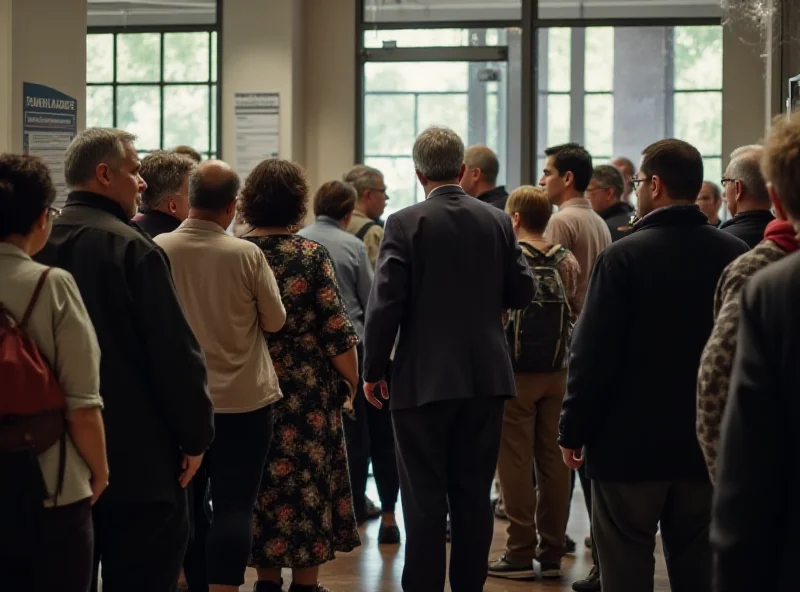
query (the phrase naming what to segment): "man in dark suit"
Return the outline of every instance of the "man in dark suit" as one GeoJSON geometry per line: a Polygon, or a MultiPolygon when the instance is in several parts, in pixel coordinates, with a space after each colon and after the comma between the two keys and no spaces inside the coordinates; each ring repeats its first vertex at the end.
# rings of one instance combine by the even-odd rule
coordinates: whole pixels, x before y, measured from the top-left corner
{"type": "Polygon", "coordinates": [[[393,364],[391,409],[396,438],[407,539],[403,589],[409,592],[442,592],[445,583],[446,519],[449,504],[452,526],[450,582],[453,592],[481,592],[487,576],[487,558],[494,529],[489,494],[498,456],[504,400],[516,394],[501,318],[505,310],[525,307],[533,298],[536,286],[513,233],[510,217],[501,210],[468,196],[458,184],[464,172],[464,147],[460,138],[448,128],[430,128],[418,136],[412,153],[417,175],[427,199],[388,217],[366,315],[365,332],[364,391],[371,404],[381,407],[376,388],[384,400],[390,397],[383,377],[399,328],[399,341],[393,364]]]}

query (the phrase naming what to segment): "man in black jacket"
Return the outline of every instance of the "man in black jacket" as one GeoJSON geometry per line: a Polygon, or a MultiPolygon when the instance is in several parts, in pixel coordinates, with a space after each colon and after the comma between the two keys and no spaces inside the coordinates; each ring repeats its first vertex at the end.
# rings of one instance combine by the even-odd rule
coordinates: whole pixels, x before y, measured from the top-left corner
{"type": "Polygon", "coordinates": [[[365,328],[364,391],[371,404],[381,407],[376,389],[387,399],[389,395],[382,379],[399,329],[399,341],[393,364],[391,409],[396,440],[407,541],[402,586],[406,592],[442,592],[445,583],[446,519],[449,504],[452,526],[450,582],[454,591],[481,591],[487,577],[487,559],[494,529],[489,494],[498,456],[505,398],[515,397],[515,386],[501,318],[505,310],[525,307],[534,298],[535,281],[516,241],[508,214],[468,196],[458,184],[464,170],[464,148],[461,139],[448,128],[429,128],[418,137],[412,153],[418,177],[427,198],[388,217],[366,315],[365,328]]]}
{"type": "Polygon", "coordinates": [[[497,186],[500,164],[496,153],[486,146],[478,145],[469,148],[465,153],[464,162],[466,169],[460,183],[465,192],[479,200],[494,206],[505,212],[506,203],[509,195],[504,186],[497,186]]]}
{"type": "Polygon", "coordinates": [[[636,182],[639,212],[642,217],[628,237],[610,246],[597,259],[582,315],[573,334],[566,396],[563,404],[559,441],[567,464],[575,469],[582,464],[584,446],[588,477],[592,480],[593,509],[592,526],[600,560],[602,589],[612,591],[653,590],[655,532],[660,524],[673,590],[707,592],[710,586],[711,559],[708,538],[712,490],[695,431],[695,392],[700,355],[713,326],[713,299],[717,281],[726,265],[748,249],[743,242],[710,226],[694,202],[703,180],[702,158],[695,148],[679,140],[663,140],[646,148],[636,182]]]}
{"type": "MultiPolygon", "coordinates": [[[[797,359],[800,348],[800,317],[796,308],[800,295],[800,254],[795,253],[757,273],[747,284],[742,294],[737,347],[720,441],[711,535],[711,544],[714,551],[715,588],[716,592],[749,592],[755,590],[797,590],[796,560],[800,551],[800,507],[797,503],[798,480],[797,459],[800,455],[800,442],[795,434],[800,413],[800,366],[797,359]]],[[[782,202],[788,214],[796,220],[800,219],[800,184],[797,173],[800,162],[800,114],[795,113],[790,119],[780,118],[766,139],[763,169],[770,182],[768,190],[782,202]]]]}
{"type": "Polygon", "coordinates": [[[196,166],[193,160],[179,153],[164,151],[157,151],[148,155],[142,160],[140,174],[147,186],[142,194],[140,211],[133,219],[151,238],[174,231],[189,215],[189,176],[196,166]]]}
{"type": "Polygon", "coordinates": [[[212,405],[207,390],[204,357],[178,302],[165,255],[142,231],[130,223],[145,185],[139,174],[140,166],[132,135],[118,130],[90,129],[78,135],[66,154],[65,177],[72,192],[38,261],[68,270],[75,278],[97,334],[102,353],[100,371],[110,471],[110,485],[94,508],[96,562],[102,562],[103,589],[107,592],[170,592],[175,586],[189,535],[185,490],[213,437],[212,405]]]}
{"type": "Polygon", "coordinates": [[[621,173],[616,167],[609,165],[601,165],[594,168],[591,181],[585,193],[591,204],[593,210],[607,223],[613,243],[625,236],[631,231],[630,222],[635,210],[628,202],[623,200],[624,180],[621,173]]]}
{"type": "Polygon", "coordinates": [[[774,218],[771,212],[771,203],[764,178],[761,172],[760,166],[763,150],[761,146],[744,146],[731,153],[731,160],[722,179],[725,199],[732,218],[721,225],[721,229],[746,242],[751,249],[763,240],[766,227],[774,218]]]}

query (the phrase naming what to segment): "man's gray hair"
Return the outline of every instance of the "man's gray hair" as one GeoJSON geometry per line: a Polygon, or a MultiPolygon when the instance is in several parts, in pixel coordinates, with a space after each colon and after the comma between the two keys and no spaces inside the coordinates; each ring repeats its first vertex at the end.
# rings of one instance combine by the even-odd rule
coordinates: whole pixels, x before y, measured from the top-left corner
{"type": "Polygon", "coordinates": [[[144,212],[156,210],[167,196],[174,194],[179,191],[184,181],[197,166],[191,158],[178,153],[166,151],[156,151],[147,156],[142,160],[140,174],[146,183],[148,188],[142,193],[142,205],[140,209],[144,212]]]}
{"type": "Polygon", "coordinates": [[[380,184],[383,178],[383,174],[379,170],[369,166],[360,164],[355,166],[343,176],[343,181],[351,184],[355,187],[357,194],[357,201],[360,202],[363,196],[366,191],[376,189],[378,184],[380,184]]]}
{"type": "Polygon", "coordinates": [[[68,187],[73,188],[80,186],[93,178],[98,165],[104,163],[113,168],[117,168],[126,155],[126,144],[133,144],[136,139],[135,135],[121,130],[109,128],[90,128],[78,134],[67,149],[65,160],[65,177],[68,187]]]}
{"type": "Polygon", "coordinates": [[[462,140],[455,132],[448,128],[435,126],[427,129],[418,136],[413,147],[413,161],[416,169],[429,180],[437,182],[446,181],[453,181],[459,178],[464,161],[465,148],[462,140]]]}
{"type": "Polygon", "coordinates": [[[602,187],[611,187],[614,191],[614,196],[616,200],[620,200],[624,195],[624,181],[622,173],[615,167],[611,165],[599,165],[593,169],[592,179],[596,180],[602,187]]]}
{"type": "Polygon", "coordinates": [[[770,200],[765,180],[761,171],[761,162],[763,154],[763,147],[755,145],[738,148],[731,155],[732,160],[728,168],[728,176],[743,183],[747,193],[757,202],[761,204],[768,204],[770,200]]]}

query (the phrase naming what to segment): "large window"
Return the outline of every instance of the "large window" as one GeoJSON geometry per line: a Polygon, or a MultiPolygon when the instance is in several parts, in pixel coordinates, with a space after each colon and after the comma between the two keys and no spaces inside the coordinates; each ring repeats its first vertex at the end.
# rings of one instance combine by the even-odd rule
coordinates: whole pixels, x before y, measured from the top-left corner
{"type": "Polygon", "coordinates": [[[186,32],[89,34],[87,38],[87,127],[115,127],[138,135],[137,148],[143,153],[184,144],[211,158],[217,155],[217,33],[210,31],[186,32]]]}
{"type": "Polygon", "coordinates": [[[652,142],[665,137],[677,137],[695,145],[703,156],[706,179],[717,181],[721,177],[722,79],[722,26],[681,26],[677,27],[605,27],[541,29],[538,34],[538,77],[537,130],[538,166],[537,175],[541,174],[546,147],[570,141],[581,143],[591,152],[598,165],[616,156],[626,156],[636,162],[643,148],[652,142]]]}

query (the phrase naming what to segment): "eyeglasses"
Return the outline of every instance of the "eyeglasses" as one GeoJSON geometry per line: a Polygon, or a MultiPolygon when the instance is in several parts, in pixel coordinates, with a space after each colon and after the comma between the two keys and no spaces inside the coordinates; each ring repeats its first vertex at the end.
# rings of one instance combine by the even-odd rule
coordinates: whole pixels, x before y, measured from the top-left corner
{"type": "Polygon", "coordinates": [[[728,182],[733,182],[735,183],[737,179],[723,177],[721,180],[721,184],[724,188],[728,182]]]}
{"type": "Polygon", "coordinates": [[[367,188],[371,191],[376,191],[374,192],[382,193],[387,200],[389,199],[389,196],[387,192],[387,188],[385,187],[382,188],[372,187],[367,188]]]}
{"type": "Polygon", "coordinates": [[[630,178],[630,181],[634,188],[634,189],[638,189],[638,188],[640,184],[649,180],[653,177],[651,175],[644,178],[640,178],[636,176],[630,178]]]}
{"type": "Polygon", "coordinates": [[[48,212],[48,217],[52,220],[53,220],[61,216],[62,212],[62,210],[58,208],[52,206],[48,206],[47,210],[48,212]]]}

